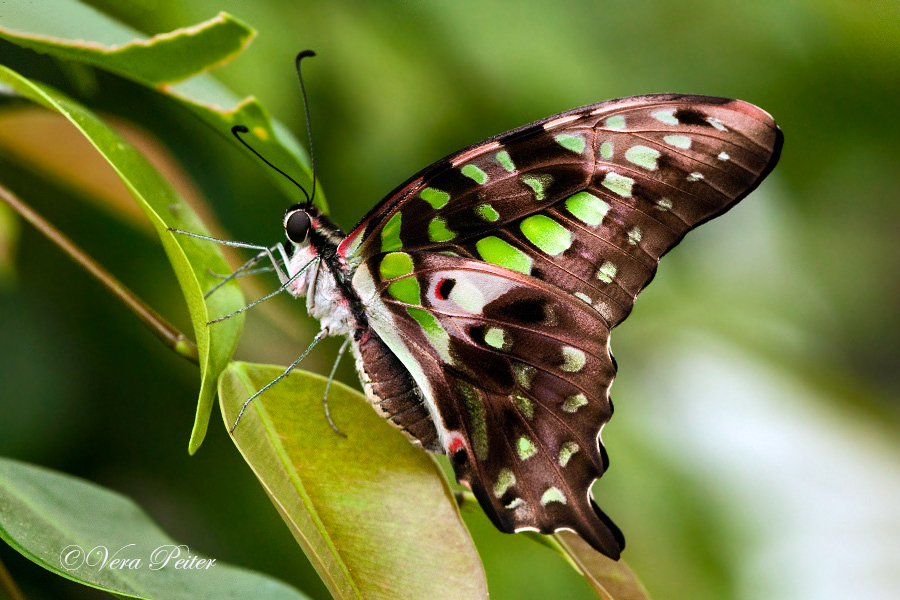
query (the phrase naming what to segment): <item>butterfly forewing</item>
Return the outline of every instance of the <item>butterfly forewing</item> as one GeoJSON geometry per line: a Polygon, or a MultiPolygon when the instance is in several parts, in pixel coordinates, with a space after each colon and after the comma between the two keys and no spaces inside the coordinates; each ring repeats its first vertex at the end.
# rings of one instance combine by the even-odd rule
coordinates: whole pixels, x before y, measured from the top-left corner
{"type": "Polygon", "coordinates": [[[628,316],[637,294],[651,281],[660,258],[695,226],[726,211],[755,188],[776,163],[783,138],[769,114],[742,101],[696,96],[657,95],[629,98],[576,109],[493,138],[444,159],[415,176],[384,200],[343,242],[337,252],[356,272],[352,282],[367,306],[371,324],[416,380],[429,406],[445,450],[463,461],[455,461],[458,477],[472,487],[486,511],[501,530],[572,528],[607,555],[618,556],[622,536],[589,499],[590,484],[605,471],[605,459],[598,433],[612,413],[607,394],[616,370],[608,350],[609,330],[628,316]]]}
{"type": "Polygon", "coordinates": [[[341,250],[363,257],[380,251],[425,249],[449,251],[526,272],[558,286],[593,304],[613,326],[630,312],[634,297],[652,278],[659,258],[680,240],[690,228],[723,212],[752,190],[774,164],[781,136],[769,114],[745,102],[708,97],[660,95],[614,101],[571,111],[495,138],[440,161],[413,179],[384,202],[382,209],[349,235],[341,250]]]}

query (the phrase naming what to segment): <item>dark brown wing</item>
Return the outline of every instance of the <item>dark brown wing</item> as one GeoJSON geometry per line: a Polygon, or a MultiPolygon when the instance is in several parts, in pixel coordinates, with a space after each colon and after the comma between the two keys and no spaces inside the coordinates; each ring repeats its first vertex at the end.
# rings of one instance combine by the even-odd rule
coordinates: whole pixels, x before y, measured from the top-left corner
{"type": "Polygon", "coordinates": [[[606,462],[599,431],[613,413],[607,395],[615,370],[607,347],[609,329],[596,310],[565,292],[533,278],[484,262],[424,252],[414,254],[394,253],[360,266],[354,281],[370,308],[370,325],[416,377],[431,408],[443,446],[450,455],[459,481],[470,487],[498,529],[509,532],[531,529],[545,534],[564,528],[574,530],[606,555],[617,557],[623,542],[620,533],[590,499],[590,485],[605,469],[606,462]]]}
{"type": "Polygon", "coordinates": [[[653,95],[616,100],[570,111],[502,135],[444,159],[420,173],[386,199],[342,243],[339,251],[351,265],[386,251],[447,251],[521,271],[575,294],[598,309],[611,327],[621,322],[632,309],[635,296],[652,280],[660,257],[677,244],[690,229],[726,211],[756,187],[777,162],[783,135],[767,113],[746,102],[701,96],[653,95]]]}
{"type": "Polygon", "coordinates": [[[590,484],[606,470],[599,432],[612,413],[607,394],[616,370],[608,350],[609,331],[630,313],[637,293],[653,278],[660,258],[692,228],[726,211],[753,190],[777,163],[783,135],[767,113],[745,102],[700,96],[656,95],[622,99],[569,111],[491,139],[446,158],[418,174],[384,200],[340,245],[338,253],[346,262],[373,328],[407,369],[423,393],[444,450],[454,458],[459,480],[469,484],[498,528],[505,531],[573,529],[604,554],[617,557],[623,542],[616,528],[589,499],[590,484]]]}

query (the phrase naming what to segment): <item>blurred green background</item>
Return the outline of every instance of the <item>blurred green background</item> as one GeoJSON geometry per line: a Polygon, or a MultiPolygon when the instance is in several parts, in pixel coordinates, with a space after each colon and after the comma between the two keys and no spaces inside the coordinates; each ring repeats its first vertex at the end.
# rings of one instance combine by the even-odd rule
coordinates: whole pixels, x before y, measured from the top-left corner
{"type": "MultiPolygon", "coordinates": [[[[467,144],[547,115],[609,98],[651,92],[685,92],[742,98],[769,110],[786,134],[781,163],[761,188],[732,212],[693,233],[664,260],[658,276],[612,339],[620,370],[612,392],[618,411],[603,434],[613,467],[593,491],[627,535],[625,558],[657,599],[888,599],[900,594],[900,335],[900,3],[817,0],[724,3],[711,0],[604,2],[353,2],[94,0],[89,3],[150,35],[186,26],[228,10],[260,31],[246,52],[214,74],[240,95],[254,95],[304,140],[303,115],[292,59],[300,49],[314,48],[320,56],[305,65],[319,171],[336,222],[348,229],[388,191],[419,169],[467,144]]],[[[199,552],[278,576],[318,599],[328,595],[214,416],[207,442],[192,459],[186,453],[198,383],[197,370],[167,350],[117,302],[32,229],[1,213],[0,228],[0,454],[75,474],[135,498],[170,534],[199,552]]],[[[164,98],[105,73],[75,75],[65,65],[0,41],[2,61],[26,75],[58,86],[100,112],[135,123],[162,141],[235,239],[270,243],[280,238],[284,200],[261,170],[224,138],[201,126],[164,98]]],[[[190,323],[159,241],[115,211],[103,210],[0,150],[1,179],[186,332],[190,323]]],[[[559,557],[522,537],[497,534],[483,518],[470,521],[495,598],[590,598],[592,592],[559,557]]],[[[296,357],[316,330],[299,303],[282,297],[268,313],[251,314],[237,357],[284,364],[296,357]]],[[[3,545],[0,555],[30,599],[106,597],[45,573],[3,545]]],[[[331,339],[316,350],[304,368],[326,373],[340,342],[331,339]]],[[[348,360],[338,378],[357,383],[348,360]]]]}

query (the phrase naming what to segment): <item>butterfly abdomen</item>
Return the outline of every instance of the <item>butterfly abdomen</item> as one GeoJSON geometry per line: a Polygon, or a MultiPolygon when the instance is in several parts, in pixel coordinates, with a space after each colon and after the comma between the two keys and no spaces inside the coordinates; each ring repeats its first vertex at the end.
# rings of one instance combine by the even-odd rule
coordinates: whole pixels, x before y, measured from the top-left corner
{"type": "Polygon", "coordinates": [[[357,361],[357,369],[365,391],[367,398],[379,414],[404,433],[414,443],[431,452],[443,452],[438,440],[437,432],[420,390],[409,373],[397,357],[388,348],[375,332],[368,329],[359,331],[352,341],[357,361]]]}

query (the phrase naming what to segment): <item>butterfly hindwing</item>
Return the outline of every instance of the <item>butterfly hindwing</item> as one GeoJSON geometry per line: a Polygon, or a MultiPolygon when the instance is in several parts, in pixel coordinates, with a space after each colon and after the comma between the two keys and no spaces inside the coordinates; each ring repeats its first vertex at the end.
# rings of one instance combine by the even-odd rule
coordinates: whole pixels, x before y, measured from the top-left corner
{"type": "Polygon", "coordinates": [[[598,436],[612,412],[607,393],[615,370],[607,347],[608,329],[597,311],[572,296],[531,277],[479,261],[427,252],[409,254],[398,252],[376,256],[359,267],[353,283],[369,293],[362,298],[373,308],[369,324],[414,372],[417,368],[437,416],[438,428],[460,481],[471,487],[497,528],[509,532],[530,528],[545,533],[569,527],[611,556],[618,556],[622,542],[617,529],[593,503],[589,495],[590,485],[605,470],[606,458],[598,436]]]}

